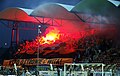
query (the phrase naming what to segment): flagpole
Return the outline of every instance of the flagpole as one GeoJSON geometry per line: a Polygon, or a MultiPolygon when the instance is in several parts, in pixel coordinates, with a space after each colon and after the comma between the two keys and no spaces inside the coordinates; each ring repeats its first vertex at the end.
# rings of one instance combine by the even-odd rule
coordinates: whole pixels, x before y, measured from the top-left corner
{"type": "MultiPolygon", "coordinates": [[[[38,41],[38,45],[37,54],[37,76],[39,76],[39,55],[40,51],[39,53],[40,49],[40,43],[38,41]]],[[[38,38],[40,38],[41,30],[40,31],[41,25],[38,25],[38,38]]]]}

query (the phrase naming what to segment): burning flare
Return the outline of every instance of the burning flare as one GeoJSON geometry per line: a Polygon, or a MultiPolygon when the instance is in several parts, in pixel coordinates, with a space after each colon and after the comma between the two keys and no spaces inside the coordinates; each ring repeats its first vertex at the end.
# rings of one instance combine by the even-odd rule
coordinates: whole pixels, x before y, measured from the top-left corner
{"type": "Polygon", "coordinates": [[[43,36],[37,39],[40,45],[49,44],[53,44],[57,39],[58,41],[60,37],[59,30],[55,28],[49,28],[51,29],[47,29],[45,35],[46,36],[43,36]]]}

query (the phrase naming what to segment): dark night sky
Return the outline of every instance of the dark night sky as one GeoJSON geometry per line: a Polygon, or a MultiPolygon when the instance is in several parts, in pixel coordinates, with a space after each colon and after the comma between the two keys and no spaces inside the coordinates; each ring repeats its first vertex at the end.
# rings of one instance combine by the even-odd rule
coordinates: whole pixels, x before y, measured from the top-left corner
{"type": "MultiPolygon", "coordinates": [[[[40,5],[40,4],[49,3],[47,2],[52,3],[60,3],[64,4],[75,5],[79,2],[81,1],[79,0],[0,0],[0,11],[1,11],[7,8],[12,7],[17,7],[28,8],[33,9],[40,5]]],[[[9,47],[11,40],[11,28],[8,28],[1,23],[0,24],[0,47],[9,47]],[[7,43],[7,46],[4,44],[7,43]]],[[[30,38],[31,39],[35,38],[35,35],[37,35],[37,31],[28,31],[20,30],[20,39],[22,40],[26,40],[30,38]]]]}

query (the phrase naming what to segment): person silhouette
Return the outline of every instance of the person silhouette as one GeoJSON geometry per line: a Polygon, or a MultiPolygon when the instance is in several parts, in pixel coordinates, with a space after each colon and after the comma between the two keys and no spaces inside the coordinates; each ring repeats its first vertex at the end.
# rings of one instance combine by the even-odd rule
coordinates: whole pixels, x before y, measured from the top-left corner
{"type": "Polygon", "coordinates": [[[60,68],[58,66],[57,69],[58,76],[60,76],[60,68]]]}

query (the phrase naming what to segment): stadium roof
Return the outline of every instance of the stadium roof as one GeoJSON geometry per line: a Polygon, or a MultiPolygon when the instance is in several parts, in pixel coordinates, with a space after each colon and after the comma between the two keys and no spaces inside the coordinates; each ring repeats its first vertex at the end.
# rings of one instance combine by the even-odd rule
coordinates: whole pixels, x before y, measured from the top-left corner
{"type": "Polygon", "coordinates": [[[107,0],[109,1],[115,5],[118,6],[120,5],[120,1],[118,0],[107,0]]]}
{"type": "Polygon", "coordinates": [[[97,15],[108,16],[118,16],[119,15],[120,16],[119,14],[120,12],[119,8],[115,6],[115,5],[110,2],[106,0],[83,0],[79,2],[71,11],[80,13],[84,13],[97,15]]]}
{"type": "Polygon", "coordinates": [[[10,20],[15,21],[28,22],[33,22],[38,23],[38,21],[33,17],[29,16],[30,14],[33,10],[29,9],[19,8],[8,8],[0,12],[0,19],[3,20],[10,20]]]}
{"type": "Polygon", "coordinates": [[[75,6],[61,4],[55,3],[44,4],[39,6],[35,9],[34,10],[22,8],[8,8],[0,12],[0,19],[7,20],[19,21],[28,22],[38,23],[40,22],[33,17],[42,18],[44,18],[42,17],[46,18],[61,19],[81,21],[82,20],[81,15],[82,14],[92,15],[95,16],[93,15],[100,17],[98,16],[103,16],[101,17],[105,23],[119,23],[120,13],[119,15],[120,11],[120,8],[115,6],[114,4],[109,1],[105,0],[83,0],[75,6]],[[75,14],[76,12],[77,14],[77,15],[75,14]]]}
{"type": "Polygon", "coordinates": [[[37,19],[39,19],[43,17],[45,18],[49,18],[62,19],[66,19],[79,20],[75,15],[69,12],[74,6],[67,5],[55,3],[48,3],[50,4],[45,4],[41,5],[37,8],[35,10],[23,8],[16,7],[12,8],[8,8],[0,12],[0,19],[3,20],[10,20],[14,21],[27,22],[39,23],[40,22],[33,17],[36,17],[37,15],[37,19]]]}
{"type": "Polygon", "coordinates": [[[51,18],[62,19],[68,19],[75,20],[79,20],[78,17],[77,17],[72,13],[69,12],[74,6],[67,5],[55,3],[46,3],[48,4],[44,4],[37,7],[37,8],[30,14],[34,16],[45,17],[51,18]]]}

